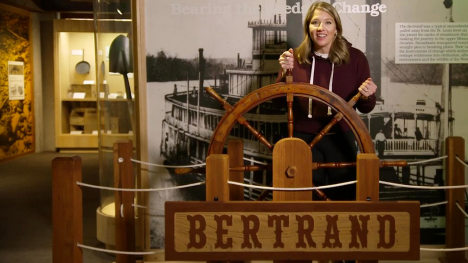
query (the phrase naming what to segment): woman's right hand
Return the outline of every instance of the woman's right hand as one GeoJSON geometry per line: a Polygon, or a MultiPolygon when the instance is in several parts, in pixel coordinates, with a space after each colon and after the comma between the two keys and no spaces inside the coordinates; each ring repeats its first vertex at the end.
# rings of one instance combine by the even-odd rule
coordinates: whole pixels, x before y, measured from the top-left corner
{"type": "Polygon", "coordinates": [[[294,63],[293,49],[291,48],[287,51],[283,52],[279,59],[279,63],[282,69],[284,74],[288,69],[293,69],[294,63]]]}

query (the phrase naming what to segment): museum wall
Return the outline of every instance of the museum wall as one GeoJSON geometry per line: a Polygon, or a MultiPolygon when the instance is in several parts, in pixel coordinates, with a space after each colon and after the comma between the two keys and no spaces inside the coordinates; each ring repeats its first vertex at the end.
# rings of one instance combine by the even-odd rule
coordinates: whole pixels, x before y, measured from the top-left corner
{"type": "Polygon", "coordinates": [[[0,5],[0,61],[2,61],[0,66],[0,160],[7,159],[36,151],[35,150],[35,123],[34,116],[35,112],[34,103],[35,103],[34,92],[33,63],[31,35],[31,18],[30,13],[22,10],[4,5],[0,5]]]}

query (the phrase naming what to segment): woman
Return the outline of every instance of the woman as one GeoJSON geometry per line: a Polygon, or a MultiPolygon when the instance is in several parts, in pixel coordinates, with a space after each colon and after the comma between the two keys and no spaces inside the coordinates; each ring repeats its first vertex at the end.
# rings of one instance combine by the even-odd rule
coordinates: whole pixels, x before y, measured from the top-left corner
{"type": "MultiPolygon", "coordinates": [[[[287,70],[291,69],[294,82],[306,82],[326,88],[348,101],[358,92],[362,94],[361,99],[355,104],[361,113],[368,113],[374,108],[376,101],[374,94],[377,87],[370,77],[369,64],[364,54],[359,50],[353,47],[343,36],[343,29],[339,15],[331,4],[324,2],[315,2],[309,9],[304,22],[304,39],[298,48],[286,51],[280,56],[279,61],[281,68],[277,81],[283,81],[287,70]]],[[[313,162],[355,162],[357,150],[354,135],[345,121],[341,121],[313,147],[313,162]]],[[[330,108],[319,102],[307,98],[297,97],[294,102],[294,136],[303,139],[308,143],[330,122],[333,115],[330,108]]],[[[318,169],[313,172],[313,182],[317,186],[355,180],[356,176],[355,169],[318,169]]],[[[334,189],[324,190],[325,194],[333,200],[355,200],[355,184],[334,189]]]]}

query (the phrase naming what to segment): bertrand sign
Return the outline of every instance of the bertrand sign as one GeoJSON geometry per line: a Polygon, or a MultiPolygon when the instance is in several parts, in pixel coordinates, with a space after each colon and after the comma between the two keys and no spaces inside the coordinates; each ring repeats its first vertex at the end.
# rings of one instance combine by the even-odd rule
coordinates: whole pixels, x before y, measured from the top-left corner
{"type": "Polygon", "coordinates": [[[166,202],[166,260],[238,260],[257,259],[264,260],[357,259],[368,260],[391,259],[419,260],[419,202],[224,202],[166,202]]]}

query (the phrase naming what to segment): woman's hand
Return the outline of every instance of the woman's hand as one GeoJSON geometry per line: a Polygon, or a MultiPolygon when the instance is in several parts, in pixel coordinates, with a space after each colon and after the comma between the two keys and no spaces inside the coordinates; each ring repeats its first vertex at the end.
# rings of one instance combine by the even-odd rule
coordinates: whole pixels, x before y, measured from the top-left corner
{"type": "Polygon", "coordinates": [[[367,80],[363,82],[359,88],[360,93],[366,98],[369,98],[376,92],[377,88],[376,84],[370,79],[372,78],[368,78],[367,80]]]}
{"type": "Polygon", "coordinates": [[[293,70],[294,62],[293,49],[291,48],[287,51],[283,52],[279,59],[279,63],[284,73],[289,69],[293,70]]]}

